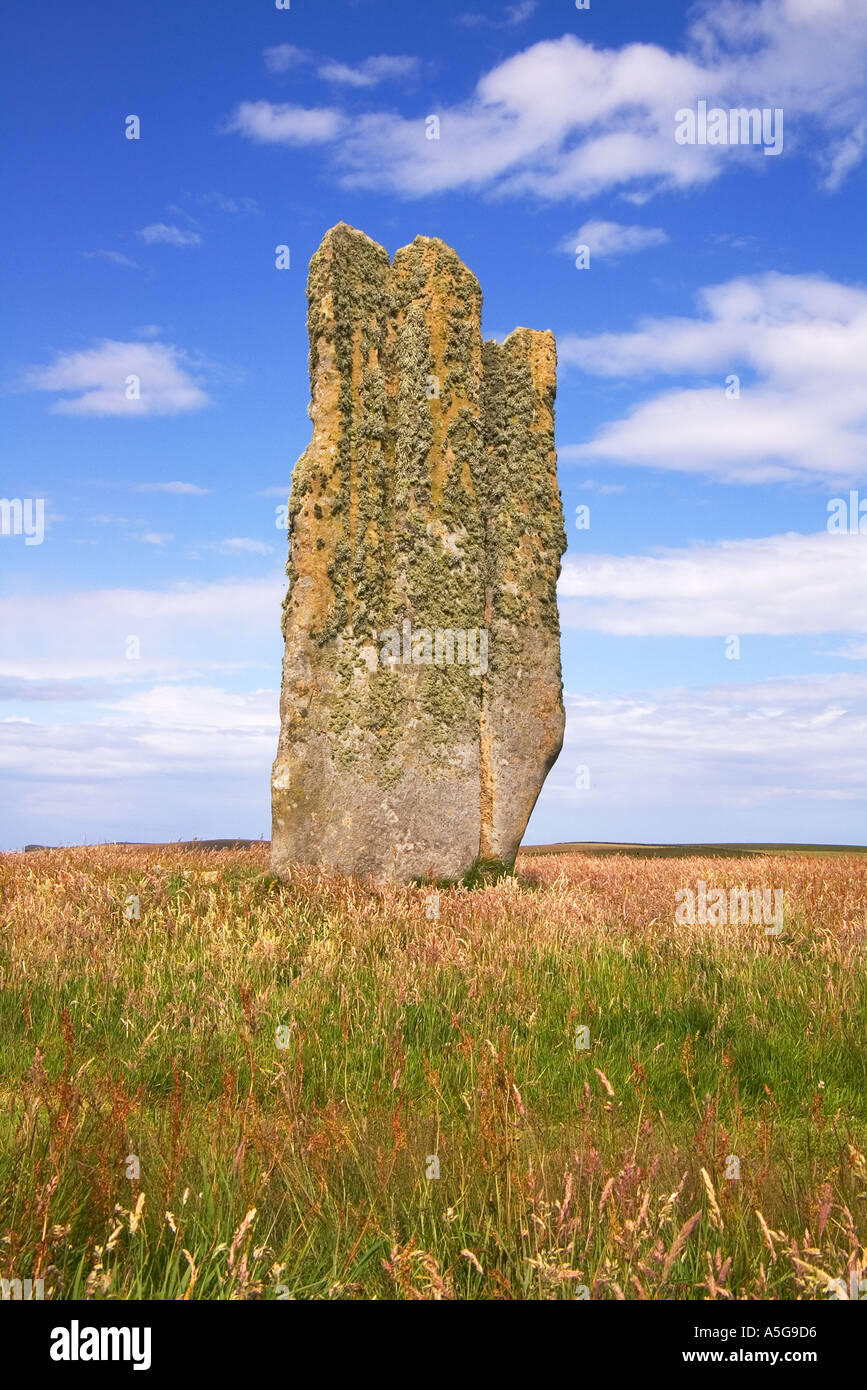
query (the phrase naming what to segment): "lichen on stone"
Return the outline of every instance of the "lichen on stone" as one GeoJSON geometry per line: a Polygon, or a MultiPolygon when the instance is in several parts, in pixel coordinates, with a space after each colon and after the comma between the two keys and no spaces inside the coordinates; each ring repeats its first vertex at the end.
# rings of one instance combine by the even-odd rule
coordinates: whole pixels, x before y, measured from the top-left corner
{"type": "Polygon", "coordinates": [[[289,506],[289,589],[282,614],[285,642],[280,745],[274,771],[273,863],[279,873],[293,858],[385,879],[461,873],[478,857],[512,859],[546,772],[560,748],[563,724],[556,585],[565,538],[554,447],[555,344],[551,334],[519,329],[502,344],[481,342],[481,287],[453,250],[435,238],[418,237],[393,256],[356,229],[340,224],[327,233],[311,262],[308,286],[312,441],[294,469],[289,506]],[[484,671],[466,662],[430,664],[434,633],[476,633],[484,629],[488,645],[484,671]],[[388,665],[382,655],[383,633],[403,633],[405,627],[417,637],[388,665]]]}

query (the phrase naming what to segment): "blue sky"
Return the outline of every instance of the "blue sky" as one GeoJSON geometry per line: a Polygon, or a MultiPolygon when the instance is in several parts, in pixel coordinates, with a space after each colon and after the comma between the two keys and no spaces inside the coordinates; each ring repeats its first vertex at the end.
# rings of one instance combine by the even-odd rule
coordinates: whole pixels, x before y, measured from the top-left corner
{"type": "Polygon", "coordinates": [[[269,834],[269,771],[276,745],[285,537],[274,518],[309,436],[305,286],[308,261],[328,226],[344,219],[394,251],[420,234],[443,237],[476,273],[484,290],[484,333],[499,338],[518,325],[554,330],[560,357],[556,434],[569,541],[560,588],[567,736],[525,840],[754,840],[864,843],[867,823],[867,293],[864,274],[867,12],[863,0],[761,0],[701,5],[556,1],[398,6],[378,0],[206,3],[72,6],[51,1],[16,12],[3,53],[5,211],[2,226],[4,498],[45,499],[45,539],[0,533],[0,770],[0,845],[269,834]],[[783,147],[678,144],[675,113],[712,107],[783,110],[783,147]],[[828,503],[854,490],[864,502],[864,535],[828,531],[828,503]],[[292,267],[275,268],[275,247],[286,244],[292,267]],[[440,118],[440,140],[424,138],[429,115],[440,118]],[[577,245],[590,247],[590,267],[575,268],[577,245]],[[590,528],[576,528],[577,506],[590,506],[590,528]],[[141,379],[141,398],[126,399],[128,376],[141,379]],[[125,138],[129,115],[140,118],[140,139],[125,138]]]}

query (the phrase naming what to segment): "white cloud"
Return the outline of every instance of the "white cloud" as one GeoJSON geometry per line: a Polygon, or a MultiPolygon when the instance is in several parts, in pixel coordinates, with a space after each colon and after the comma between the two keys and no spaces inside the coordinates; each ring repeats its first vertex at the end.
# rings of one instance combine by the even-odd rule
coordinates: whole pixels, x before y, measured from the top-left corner
{"type": "Polygon", "coordinates": [[[260,143],[300,145],[323,143],[334,139],[343,127],[345,119],[338,110],[327,108],[308,109],[288,104],[274,104],[266,101],[250,102],[241,102],[225,128],[227,132],[236,131],[260,143]]]}
{"type": "Polygon", "coordinates": [[[261,208],[257,201],[249,196],[229,197],[219,192],[198,194],[198,201],[203,204],[214,206],[219,210],[231,215],[248,214],[261,214],[261,208]]]}
{"type": "Polygon", "coordinates": [[[848,643],[834,653],[836,655],[846,660],[852,660],[856,661],[867,660],[867,641],[861,642],[857,642],[853,641],[848,643]]]}
{"type": "Polygon", "coordinates": [[[849,675],[711,685],[696,690],[666,689],[625,696],[577,693],[565,695],[567,717],[564,749],[542,794],[560,838],[658,841],[748,840],[864,843],[863,806],[867,798],[867,677],[849,675]],[[576,767],[589,767],[590,790],[576,790],[576,767]]]}
{"type": "Polygon", "coordinates": [[[172,534],[168,533],[146,532],[138,538],[144,543],[160,547],[164,546],[174,538],[172,534]]]}
{"type": "MultiPolygon", "coordinates": [[[[555,830],[542,838],[721,840],[863,840],[867,758],[867,678],[849,675],[649,691],[626,697],[568,692],[565,746],[542,795],[555,830]],[[575,790],[575,768],[590,767],[590,791],[575,790]]],[[[269,773],[279,731],[277,687],[230,691],[208,682],[187,682],[122,693],[98,691],[92,707],[76,723],[41,719],[0,726],[0,773],[8,793],[0,807],[0,843],[55,842],[87,834],[90,839],[165,839],[267,833],[269,773]]]]}
{"type": "Polygon", "coordinates": [[[104,706],[133,719],[141,725],[170,735],[177,731],[209,733],[265,729],[275,732],[279,727],[279,714],[274,690],[236,693],[210,686],[158,685],[146,690],[132,693],[116,700],[104,702],[104,706]]]}
{"type": "Polygon", "coordinates": [[[182,218],[192,226],[197,227],[200,225],[196,218],[191,215],[186,209],[174,203],[167,204],[167,211],[178,217],[182,218]]]}
{"type": "Polygon", "coordinates": [[[319,76],[327,81],[359,88],[367,88],[375,86],[384,81],[399,79],[414,75],[418,68],[418,58],[402,55],[378,55],[371,56],[354,66],[338,62],[327,62],[319,68],[319,76]]]}
{"type": "Polygon", "coordinates": [[[577,232],[564,238],[558,249],[575,256],[577,245],[587,245],[593,258],[635,253],[649,247],[662,244],[668,241],[667,235],[662,228],[649,228],[638,225],[626,225],[604,220],[592,220],[584,223],[577,232]]]}
{"type": "Polygon", "coordinates": [[[699,294],[700,317],[644,320],[634,332],[561,337],[558,346],[560,361],[597,375],[622,378],[678,374],[716,378],[713,385],[671,389],[636,406],[631,413],[602,427],[590,442],[561,449],[563,460],[607,459],[635,465],[711,474],[727,480],[753,483],[792,479],[842,480],[863,475],[867,454],[867,293],[814,276],[790,276],[770,273],[704,289],[699,294]],[[746,373],[758,379],[741,382],[738,398],[726,394],[727,378],[746,373]]]}
{"type": "Polygon", "coordinates": [[[777,106],[785,111],[786,150],[846,145],[837,168],[840,179],[854,164],[853,132],[862,120],[867,62],[867,13],[862,0],[838,0],[822,4],[799,0],[715,1],[694,11],[681,46],[670,51],[656,44],[630,43],[618,48],[597,48],[573,34],[541,42],[509,58],[483,76],[468,101],[440,108],[441,139],[425,139],[425,111],[409,118],[384,110],[344,122],[337,111],[272,107],[266,102],[243,104],[230,127],[256,139],[292,143],[332,140],[345,185],[392,190],[409,197],[430,196],[448,189],[486,189],[505,195],[531,193],[547,199],[588,198],[612,187],[637,200],[659,190],[702,186],[737,161],[771,177],[779,160],[764,158],[756,147],[678,145],[674,139],[675,113],[703,99],[722,108],[777,106]]]}
{"type": "Polygon", "coordinates": [[[538,7],[539,0],[517,0],[517,2],[506,6],[502,16],[497,18],[478,12],[467,12],[458,16],[458,23],[467,28],[508,28],[517,27],[531,17],[538,7]]]}
{"type": "Polygon", "coordinates": [[[139,230],[137,234],[146,244],[164,244],[179,247],[186,247],[201,244],[202,238],[197,232],[190,230],[184,230],[175,226],[162,223],[153,223],[139,230]]]}
{"type": "Polygon", "coordinates": [[[100,249],[92,252],[84,252],[83,255],[89,259],[104,259],[125,268],[139,270],[141,268],[137,262],[131,258],[123,254],[113,250],[100,249]]]}
{"type": "Polygon", "coordinates": [[[160,839],[267,833],[269,770],[276,750],[281,648],[280,620],[286,577],[278,573],[266,580],[178,586],[166,591],[119,589],[0,597],[0,699],[26,703],[22,715],[33,723],[0,733],[0,773],[6,794],[0,801],[0,845],[57,842],[86,834],[92,839],[160,839]],[[129,660],[130,636],[138,640],[138,657],[129,660]]]}
{"type": "MultiPolygon", "coordinates": [[[[0,726],[0,771],[7,794],[0,804],[0,845],[75,839],[156,839],[267,834],[269,770],[277,742],[280,617],[286,577],[276,574],[265,581],[187,586],[166,591],[116,590],[0,597],[0,698],[31,702],[20,722],[0,726]],[[140,660],[126,660],[124,648],[130,633],[140,637],[140,660]],[[247,689],[224,688],[242,679],[247,689]]],[[[642,692],[623,698],[598,692],[568,693],[566,746],[542,796],[555,811],[556,830],[540,838],[679,839],[862,839],[867,757],[867,677],[852,674],[642,692]],[[590,765],[591,791],[574,790],[575,764],[590,765]]],[[[685,604],[691,583],[704,584],[690,601],[698,608],[711,571],[721,563],[733,585],[737,571],[756,570],[756,590],[776,581],[782,590],[807,566],[799,599],[834,561],[784,553],[785,571],[742,551],[730,560],[712,548],[703,558],[687,552],[666,578],[622,575],[607,586],[627,602],[650,582],[649,603],[659,605],[666,583],[685,604]]],[[[859,603],[850,626],[863,614],[863,571],[860,586],[850,577],[824,595],[825,604],[859,603]]],[[[853,552],[855,538],[823,538],[853,552]]],[[[680,610],[664,630],[685,630],[680,610]]]]}
{"type": "Polygon", "coordinates": [[[0,597],[0,630],[5,636],[0,648],[0,678],[40,681],[112,680],[126,685],[152,680],[190,680],[211,672],[227,672],[279,661],[281,604],[286,590],[286,577],[280,573],[265,579],[178,586],[164,590],[125,589],[66,591],[51,595],[23,594],[0,597]],[[139,658],[127,659],[126,639],[131,635],[139,638],[139,658]]]}
{"type": "Polygon", "coordinates": [[[603,483],[592,478],[588,478],[578,485],[580,490],[584,490],[596,493],[603,496],[610,495],[614,495],[625,491],[625,485],[617,484],[603,483]]]}
{"type": "Polygon", "coordinates": [[[273,73],[281,73],[306,61],[309,56],[302,48],[285,43],[264,49],[263,55],[266,68],[273,73]]]}
{"type": "Polygon", "coordinates": [[[587,628],[621,636],[715,636],[765,634],[867,633],[867,536],[832,534],[826,531],[811,535],[787,534],[758,539],[726,540],[635,556],[591,555],[565,558],[558,588],[562,626],[587,628]]]}
{"type": "Polygon", "coordinates": [[[190,370],[190,361],[179,348],[155,342],[126,342],[107,339],[88,349],[60,354],[52,365],[32,368],[23,374],[21,384],[24,389],[61,393],[77,393],[56,399],[51,408],[53,413],[95,416],[125,416],[170,415],[200,409],[211,401],[190,370]],[[130,377],[137,378],[139,395],[128,398],[128,391],[135,391],[135,385],[128,382],[130,377]]]}
{"type": "Polygon", "coordinates": [[[867,143],[867,120],[862,120],[851,132],[833,147],[829,163],[830,167],[823,186],[829,191],[834,191],[843,183],[848,175],[862,161],[867,143]]]}
{"type": "Polygon", "coordinates": [[[218,544],[222,554],[234,554],[243,553],[264,555],[273,553],[274,547],[259,540],[243,537],[226,539],[218,544]]]}
{"type": "Polygon", "coordinates": [[[277,689],[262,689],[238,693],[198,684],[155,688],[110,701],[98,700],[93,716],[75,723],[47,722],[0,724],[0,768],[4,783],[15,802],[0,806],[0,833],[3,845],[79,840],[161,840],[268,834],[269,769],[276,750],[279,722],[277,689]]]}
{"type": "MultiPolygon", "coordinates": [[[[334,60],[321,60],[318,69],[318,76],[324,80],[337,84],[361,89],[374,87],[385,81],[402,79],[414,75],[419,68],[419,61],[416,57],[405,55],[373,55],[354,65],[334,60]]],[[[293,67],[314,61],[314,55],[308,51],[288,44],[281,44],[264,50],[265,65],[272,73],[282,73],[293,67]]]]}
{"type": "Polygon", "coordinates": [[[145,483],[135,485],[135,490],[142,492],[156,492],[180,495],[191,495],[200,496],[209,495],[212,490],[187,482],[177,481],[169,482],[145,483]]]}
{"type": "Polygon", "coordinates": [[[615,376],[717,369],[733,360],[746,360],[759,370],[772,368],[788,378],[818,371],[825,376],[840,369],[860,375],[860,364],[848,360],[851,349],[860,345],[867,308],[867,292],[815,276],[772,273],[740,278],[700,290],[696,295],[703,316],[696,318],[647,319],[634,332],[621,334],[605,333],[582,338],[565,335],[560,340],[561,353],[571,362],[600,375],[615,376]]]}

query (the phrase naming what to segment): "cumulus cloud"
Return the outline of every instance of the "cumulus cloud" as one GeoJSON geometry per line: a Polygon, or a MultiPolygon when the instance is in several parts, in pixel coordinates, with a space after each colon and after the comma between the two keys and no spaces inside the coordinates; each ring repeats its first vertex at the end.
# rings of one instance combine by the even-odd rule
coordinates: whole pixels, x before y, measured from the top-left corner
{"type": "Polygon", "coordinates": [[[558,589],[563,627],[582,627],[617,635],[698,636],[769,634],[867,633],[867,536],[836,534],[826,531],[811,535],[788,534],[756,539],[727,540],[656,551],[650,555],[590,555],[565,558],[558,589]]]}
{"type": "Polygon", "coordinates": [[[240,103],[224,129],[238,132],[259,143],[270,143],[296,145],[319,144],[333,140],[344,126],[344,118],[338,110],[329,108],[305,108],[285,103],[275,104],[263,100],[255,102],[247,101],[240,103]]]}
{"type": "Polygon", "coordinates": [[[162,223],[153,223],[139,230],[137,234],[146,244],[164,244],[176,247],[187,247],[201,244],[202,238],[198,233],[192,230],[185,230],[173,225],[162,223]]]}
{"type": "Polygon", "coordinates": [[[92,416],[128,416],[171,415],[197,410],[209,404],[210,399],[194,375],[192,365],[186,354],[176,347],[156,342],[127,342],[105,339],[92,348],[59,354],[52,365],[30,368],[21,376],[22,389],[62,394],[51,406],[52,413],[92,416]]]}
{"type": "Polygon", "coordinates": [[[862,475],[867,457],[867,292],[814,276],[791,276],[772,273],[703,289],[698,295],[699,315],[645,320],[632,332],[560,337],[559,360],[596,375],[625,379],[665,375],[713,377],[714,383],[667,390],[638,404],[629,414],[602,427],[591,441],[562,449],[563,460],[606,459],[628,464],[710,474],[725,480],[756,483],[793,479],[841,480],[862,475]],[[750,373],[750,381],[739,382],[741,373],[750,373]]]}
{"type": "Polygon", "coordinates": [[[575,255],[577,246],[588,245],[592,257],[616,256],[638,252],[652,246],[660,245],[668,241],[667,235],[662,228],[645,227],[638,225],[626,225],[604,220],[591,220],[584,223],[578,231],[562,240],[559,249],[571,255],[575,255]]]}
{"type": "Polygon", "coordinates": [[[467,100],[439,108],[441,139],[425,139],[425,111],[408,118],[390,111],[373,111],[347,122],[329,107],[302,111],[261,102],[239,106],[229,127],[255,139],[280,143],[331,142],[345,185],[391,190],[415,198],[454,189],[483,189],[503,195],[531,193],[547,199],[587,198],[613,188],[638,201],[655,192],[702,186],[736,161],[770,174],[777,161],[765,159],[757,147],[679,145],[674,138],[676,112],[706,99],[710,106],[783,108],[785,115],[785,148],[817,149],[820,161],[831,162],[831,187],[850,172],[862,155],[857,132],[863,117],[867,47],[867,13],[862,0],[756,0],[715,0],[694,10],[680,46],[669,50],[657,44],[635,43],[600,49],[572,34],[532,45],[484,74],[467,100]]]}

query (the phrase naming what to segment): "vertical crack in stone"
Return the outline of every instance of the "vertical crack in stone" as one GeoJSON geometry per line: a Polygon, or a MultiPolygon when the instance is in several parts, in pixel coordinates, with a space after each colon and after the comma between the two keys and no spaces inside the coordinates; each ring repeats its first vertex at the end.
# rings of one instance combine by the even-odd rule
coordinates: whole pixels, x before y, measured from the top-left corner
{"type": "Polygon", "coordinates": [[[297,861],[386,881],[461,876],[479,855],[512,862],[545,776],[560,750],[563,731],[556,583],[565,542],[552,429],[557,353],[552,334],[519,329],[502,344],[481,342],[481,291],[474,276],[441,240],[419,237],[393,257],[360,232],[341,223],[329,231],[312,260],[308,285],[312,437],[292,479],[280,741],[273,772],[272,864],[278,874],[297,861]]]}

